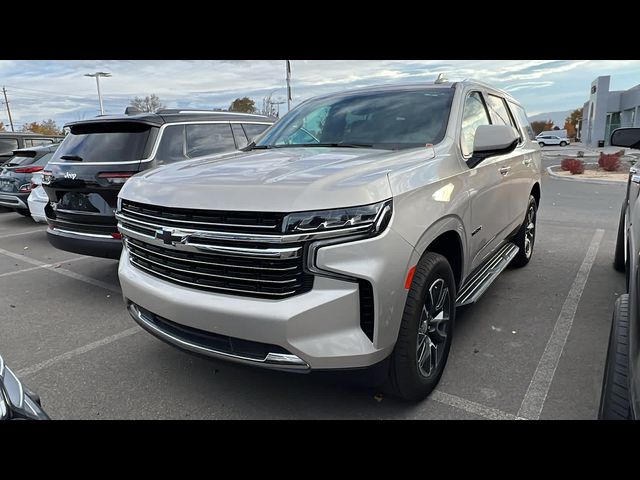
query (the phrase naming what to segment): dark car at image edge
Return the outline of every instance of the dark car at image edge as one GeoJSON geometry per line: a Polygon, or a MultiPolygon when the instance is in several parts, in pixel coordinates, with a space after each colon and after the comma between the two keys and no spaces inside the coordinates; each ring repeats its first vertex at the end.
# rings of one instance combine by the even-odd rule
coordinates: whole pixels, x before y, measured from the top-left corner
{"type": "Polygon", "coordinates": [[[124,183],[133,175],[159,166],[212,154],[228,152],[243,148],[273,123],[274,119],[260,115],[226,112],[179,110],[162,110],[154,113],[97,117],[93,119],[67,123],[70,132],[48,165],[43,177],[43,186],[50,200],[45,209],[48,224],[47,237],[55,248],[80,254],[117,259],[121,255],[122,243],[115,216],[118,194],[124,183]]]}

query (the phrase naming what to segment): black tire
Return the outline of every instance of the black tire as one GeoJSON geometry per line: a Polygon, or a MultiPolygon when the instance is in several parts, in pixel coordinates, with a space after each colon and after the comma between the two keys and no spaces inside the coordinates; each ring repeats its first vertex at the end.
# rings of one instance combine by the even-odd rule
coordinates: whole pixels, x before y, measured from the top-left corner
{"type": "Polygon", "coordinates": [[[27,210],[17,209],[16,212],[21,215],[26,217],[30,217],[31,215],[29,210],[27,210]]]}
{"type": "Polygon", "coordinates": [[[563,147],[567,145],[567,143],[563,141],[561,141],[560,144],[561,147],[563,147]]]}
{"type": "Polygon", "coordinates": [[[444,370],[451,345],[455,319],[455,310],[456,288],[454,276],[450,265],[444,256],[426,251],[417,265],[404,310],[397,342],[391,356],[389,371],[389,385],[392,394],[406,400],[415,401],[424,399],[436,386],[444,370]],[[435,291],[440,300],[444,294],[448,294],[448,301],[443,301],[448,307],[448,321],[438,323],[446,330],[444,338],[436,333],[440,331],[437,326],[432,334],[440,339],[441,343],[435,342],[435,359],[440,358],[435,366],[430,365],[433,351],[424,341],[425,337],[429,336],[419,332],[423,319],[423,306],[429,310],[433,307],[429,290],[441,281],[440,288],[435,291]],[[429,371],[426,376],[418,365],[419,334],[423,336],[424,351],[429,350],[429,356],[424,355],[429,363],[429,371]]]}
{"type": "Polygon", "coordinates": [[[615,270],[622,272],[626,272],[625,248],[626,250],[625,237],[625,230],[626,226],[625,223],[626,201],[622,207],[620,215],[616,244],[613,265],[615,270]]]}
{"type": "Polygon", "coordinates": [[[527,265],[532,257],[535,243],[536,224],[537,214],[537,203],[534,196],[530,195],[524,221],[514,238],[512,240],[515,245],[519,247],[519,251],[509,265],[513,267],[519,268],[527,265]],[[527,241],[527,227],[530,223],[530,212],[533,211],[533,238],[529,237],[529,242],[527,241]],[[530,249],[526,246],[530,242],[530,249]]]}
{"type": "Polygon", "coordinates": [[[606,361],[598,419],[603,420],[622,420],[631,419],[628,370],[629,354],[629,294],[624,294],[619,297],[615,304],[606,361]]]}
{"type": "Polygon", "coordinates": [[[545,145],[545,143],[543,142],[538,142],[540,147],[544,147],[545,145]]]}

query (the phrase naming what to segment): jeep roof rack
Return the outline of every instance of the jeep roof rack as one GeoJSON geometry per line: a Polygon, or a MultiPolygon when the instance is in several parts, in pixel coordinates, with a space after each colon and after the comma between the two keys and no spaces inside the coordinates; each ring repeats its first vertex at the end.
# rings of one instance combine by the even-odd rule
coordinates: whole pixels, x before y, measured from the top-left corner
{"type": "Polygon", "coordinates": [[[220,111],[216,110],[187,109],[162,109],[154,112],[161,115],[164,114],[181,114],[185,113],[196,114],[213,114],[246,115],[251,116],[264,117],[264,115],[256,114],[252,114],[241,112],[220,111]]]}

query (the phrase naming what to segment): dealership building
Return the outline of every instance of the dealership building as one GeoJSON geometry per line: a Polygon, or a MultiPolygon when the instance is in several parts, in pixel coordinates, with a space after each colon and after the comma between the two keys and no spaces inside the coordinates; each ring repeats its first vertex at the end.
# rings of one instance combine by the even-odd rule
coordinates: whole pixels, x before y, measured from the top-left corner
{"type": "Polygon", "coordinates": [[[591,83],[589,100],[584,104],[581,124],[578,129],[581,141],[591,147],[608,146],[611,132],[617,128],[623,127],[640,126],[640,84],[624,91],[610,91],[610,76],[600,76],[591,83]]]}

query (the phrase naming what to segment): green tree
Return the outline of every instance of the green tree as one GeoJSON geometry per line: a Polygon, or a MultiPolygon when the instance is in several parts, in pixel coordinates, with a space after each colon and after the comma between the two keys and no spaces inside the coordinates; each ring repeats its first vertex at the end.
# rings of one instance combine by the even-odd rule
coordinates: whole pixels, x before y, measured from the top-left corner
{"type": "Polygon", "coordinates": [[[22,132],[29,132],[41,134],[46,135],[61,135],[62,131],[57,125],[55,121],[50,119],[39,122],[33,122],[24,124],[22,128],[22,132]]]}
{"type": "Polygon", "coordinates": [[[237,98],[230,104],[229,111],[233,112],[252,113],[256,113],[257,110],[255,104],[254,100],[247,97],[237,98]]]}
{"type": "Polygon", "coordinates": [[[573,125],[574,129],[577,128],[578,123],[582,120],[582,113],[583,113],[582,109],[576,109],[571,112],[571,113],[565,120],[565,122],[569,122],[572,126],[573,125]]]}
{"type": "Polygon", "coordinates": [[[535,135],[537,135],[542,132],[545,131],[549,131],[553,129],[554,125],[552,121],[551,120],[548,120],[544,121],[532,121],[531,124],[531,128],[532,128],[535,135]]]}
{"type": "Polygon", "coordinates": [[[150,96],[140,97],[134,97],[130,102],[129,106],[133,107],[143,112],[153,113],[161,109],[167,108],[164,104],[162,104],[159,97],[155,94],[151,94],[150,96]]]}

